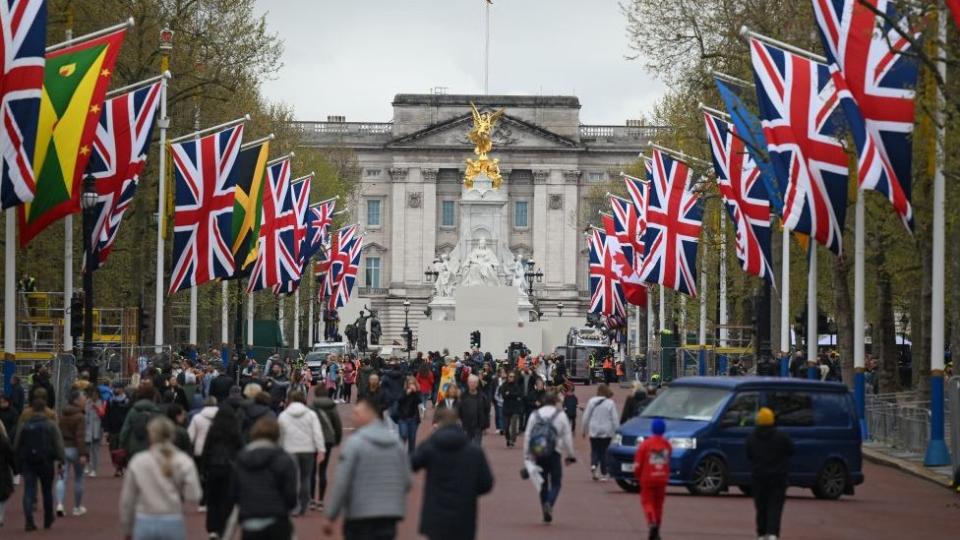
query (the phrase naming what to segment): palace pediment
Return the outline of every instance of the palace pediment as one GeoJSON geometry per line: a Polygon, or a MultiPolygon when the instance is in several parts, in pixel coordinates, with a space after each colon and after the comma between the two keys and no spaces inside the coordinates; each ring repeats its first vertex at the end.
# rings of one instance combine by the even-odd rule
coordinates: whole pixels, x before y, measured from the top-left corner
{"type": "MultiPolygon", "coordinates": [[[[505,114],[496,125],[492,134],[494,153],[498,150],[525,149],[543,150],[548,149],[566,150],[578,148],[579,144],[570,138],[559,135],[536,125],[505,114]]],[[[418,148],[463,149],[469,152],[474,146],[467,137],[472,125],[472,115],[467,113],[456,118],[435,124],[419,131],[394,139],[385,146],[389,148],[418,148]]]]}

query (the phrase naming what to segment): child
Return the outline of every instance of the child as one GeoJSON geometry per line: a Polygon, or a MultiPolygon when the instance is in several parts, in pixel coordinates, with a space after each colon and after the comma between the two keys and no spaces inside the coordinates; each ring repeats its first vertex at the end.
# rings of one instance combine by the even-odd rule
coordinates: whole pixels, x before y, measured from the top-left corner
{"type": "Polygon", "coordinates": [[[578,400],[576,396],[572,385],[568,386],[564,385],[563,409],[570,422],[572,432],[576,432],[576,420],[578,404],[578,400]]]}
{"type": "Polygon", "coordinates": [[[641,501],[649,529],[649,540],[660,540],[659,531],[662,521],[662,513],[666,489],[670,474],[670,458],[673,448],[663,436],[666,427],[663,419],[657,418],[652,421],[651,431],[653,435],[644,439],[643,443],[638,447],[634,460],[635,467],[634,473],[641,490],[641,501]]]}

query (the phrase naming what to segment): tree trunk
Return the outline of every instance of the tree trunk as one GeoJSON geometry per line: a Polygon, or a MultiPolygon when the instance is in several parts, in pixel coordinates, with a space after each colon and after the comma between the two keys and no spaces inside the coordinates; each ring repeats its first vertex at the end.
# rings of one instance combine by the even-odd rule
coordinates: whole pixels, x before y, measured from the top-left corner
{"type": "Polygon", "coordinates": [[[842,255],[835,259],[832,270],[835,314],[842,375],[843,380],[847,385],[852,387],[854,367],[853,307],[851,303],[848,280],[850,264],[846,257],[842,255]]]}
{"type": "Polygon", "coordinates": [[[930,339],[932,288],[932,255],[929,249],[921,249],[922,265],[922,284],[918,291],[918,300],[915,304],[919,312],[919,317],[914,317],[911,326],[912,350],[912,385],[922,396],[926,396],[929,391],[930,361],[931,356],[930,339]]]}
{"type": "Polygon", "coordinates": [[[892,290],[890,277],[882,265],[878,265],[876,276],[877,295],[879,311],[878,338],[874,343],[879,365],[879,391],[884,394],[901,390],[896,342],[896,330],[892,297],[892,290]]]}

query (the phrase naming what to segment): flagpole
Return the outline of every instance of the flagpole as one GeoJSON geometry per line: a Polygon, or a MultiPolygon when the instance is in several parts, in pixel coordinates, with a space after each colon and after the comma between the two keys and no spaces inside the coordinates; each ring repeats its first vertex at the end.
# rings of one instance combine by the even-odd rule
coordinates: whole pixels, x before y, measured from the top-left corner
{"type": "Polygon", "coordinates": [[[781,374],[786,376],[789,368],[789,357],[791,349],[790,326],[790,232],[786,225],[781,222],[782,234],[781,290],[780,337],[780,349],[784,358],[781,361],[781,374]]]}
{"type": "Polygon", "coordinates": [[[293,346],[294,350],[299,351],[300,347],[299,330],[300,332],[300,288],[298,287],[294,293],[294,309],[293,332],[293,346]]]}
{"type": "MultiPolygon", "coordinates": [[[[166,228],[165,219],[166,189],[166,167],[167,131],[169,127],[169,119],[167,115],[167,100],[168,78],[164,77],[161,81],[160,98],[160,111],[157,123],[159,130],[158,198],[157,227],[156,278],[154,317],[155,321],[155,334],[154,338],[155,352],[161,352],[164,341],[164,293],[165,289],[164,278],[164,232],[166,228]]],[[[164,54],[162,58],[162,69],[166,72],[168,60],[167,53],[168,49],[164,49],[164,54]]]]}
{"type": "MultiPolygon", "coordinates": [[[[196,350],[197,345],[198,301],[198,296],[197,285],[190,287],[189,335],[189,344],[196,350]]],[[[198,104],[195,109],[194,120],[194,133],[189,135],[199,141],[200,136],[200,109],[198,104]]],[[[171,142],[172,143],[179,139],[172,139],[171,142]]],[[[199,142],[197,144],[199,152],[199,142]]]]}
{"type": "Polygon", "coordinates": [[[227,280],[221,280],[221,287],[222,304],[221,309],[221,342],[225,347],[229,342],[229,288],[227,280]]]}
{"type": "Polygon", "coordinates": [[[246,326],[247,330],[246,335],[246,345],[248,349],[252,349],[254,341],[253,339],[254,327],[254,293],[247,293],[247,297],[246,326]]]}
{"type": "Polygon", "coordinates": [[[311,272],[308,276],[307,282],[308,290],[308,315],[307,342],[308,349],[313,347],[315,340],[315,333],[316,329],[315,324],[315,311],[313,290],[314,286],[311,272]]]}
{"type": "Polygon", "coordinates": [[[63,352],[68,354],[73,352],[73,342],[71,325],[73,288],[73,214],[68,214],[64,219],[65,236],[64,237],[64,297],[63,301],[64,309],[63,338],[63,352]]]}
{"type": "Polygon", "coordinates": [[[285,317],[284,302],[285,298],[282,293],[276,296],[278,305],[277,310],[277,315],[280,332],[280,337],[281,345],[285,346],[287,342],[285,331],[285,317]]]}
{"type": "MultiPolygon", "coordinates": [[[[6,210],[5,239],[5,263],[4,286],[4,353],[5,361],[14,361],[16,353],[16,253],[15,249],[16,235],[16,208],[12,207],[6,210]]],[[[68,320],[65,316],[64,327],[68,326],[68,320]]]]}
{"type": "MultiPolygon", "coordinates": [[[[706,302],[707,274],[705,260],[700,263],[701,270],[700,275],[699,306],[699,320],[698,343],[699,347],[698,360],[698,373],[701,377],[707,375],[706,364],[706,343],[707,321],[707,300],[706,302]]],[[[706,249],[704,249],[704,255],[706,255],[706,249]]]]}
{"type": "MultiPolygon", "coordinates": [[[[936,157],[933,192],[932,257],[931,343],[930,380],[930,437],[923,464],[928,467],[947,465],[951,463],[950,453],[946,445],[944,435],[944,330],[945,262],[945,178],[944,173],[946,158],[946,102],[943,85],[938,85],[934,121],[936,128],[936,157]]],[[[938,38],[941,50],[937,69],[940,79],[945,82],[947,75],[946,71],[947,9],[946,3],[941,1],[938,12],[938,38]]]]}
{"type": "Polygon", "coordinates": [[[817,329],[817,247],[815,239],[811,237],[809,245],[808,270],[807,318],[807,350],[808,378],[812,379],[819,378],[816,371],[818,338],[817,329]]]}
{"type": "Polygon", "coordinates": [[[647,317],[646,326],[646,341],[645,346],[647,350],[645,351],[648,355],[651,348],[651,339],[654,334],[654,324],[653,301],[652,294],[650,294],[650,286],[647,289],[647,300],[646,313],[647,317]]]}
{"type": "Polygon", "coordinates": [[[661,336],[666,328],[665,315],[665,291],[663,285],[659,285],[659,329],[661,336]]]}
{"type": "Polygon", "coordinates": [[[726,224],[722,214],[725,210],[721,207],[719,228],[720,236],[719,257],[720,261],[718,277],[719,285],[719,323],[720,327],[719,332],[719,345],[722,349],[728,346],[728,305],[727,270],[726,224]]]}
{"type": "Polygon", "coordinates": [[[864,191],[858,191],[855,207],[855,242],[854,251],[855,265],[854,288],[854,393],[857,415],[860,422],[862,437],[866,439],[865,404],[865,288],[865,212],[864,191]]]}
{"type": "Polygon", "coordinates": [[[490,39],[490,10],[491,2],[486,0],[485,11],[485,27],[484,50],[484,71],[483,75],[484,79],[484,88],[483,92],[485,95],[489,93],[489,61],[490,39]]]}
{"type": "Polygon", "coordinates": [[[136,21],[131,17],[125,21],[81,36],[76,38],[72,38],[72,29],[68,27],[66,31],[67,33],[67,38],[65,41],[46,47],[46,52],[48,53],[62,49],[83,41],[86,41],[112,33],[124,29],[134,26],[136,21]]]}

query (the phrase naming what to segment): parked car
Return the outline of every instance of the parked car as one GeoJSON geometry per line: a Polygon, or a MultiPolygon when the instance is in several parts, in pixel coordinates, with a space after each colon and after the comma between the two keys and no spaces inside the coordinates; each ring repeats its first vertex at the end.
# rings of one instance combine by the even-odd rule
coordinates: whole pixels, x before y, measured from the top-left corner
{"type": "Polygon", "coordinates": [[[326,364],[326,358],[331,354],[344,355],[346,351],[346,343],[342,342],[332,342],[328,343],[318,343],[313,346],[310,352],[305,355],[304,360],[311,373],[315,380],[319,380],[326,364]]]}
{"type": "Polygon", "coordinates": [[[642,414],[621,426],[608,451],[610,469],[618,485],[625,491],[638,491],[633,472],[633,460],[638,442],[650,432],[653,419],[660,416],[667,422],[665,435],[673,446],[670,485],[685,486],[692,494],[715,495],[735,485],[746,494],[750,492],[751,470],[746,453],[746,438],[754,428],[756,412],[765,405],[775,411],[777,428],[793,438],[796,450],[790,464],[789,485],[811,489],[817,498],[832,499],[854,494],[854,486],[863,483],[860,428],[852,395],[843,384],[799,379],[763,377],[689,377],[676,380],[650,403],[642,414]]]}

